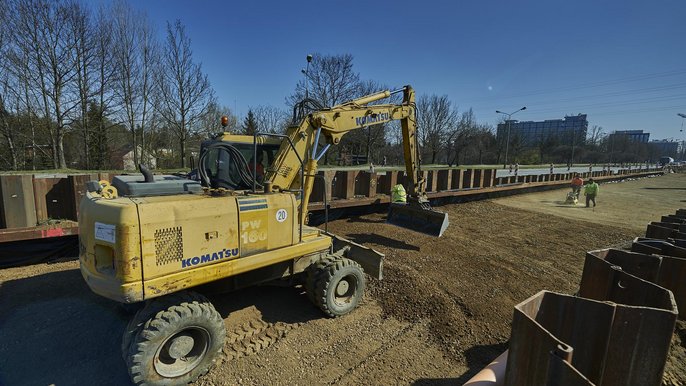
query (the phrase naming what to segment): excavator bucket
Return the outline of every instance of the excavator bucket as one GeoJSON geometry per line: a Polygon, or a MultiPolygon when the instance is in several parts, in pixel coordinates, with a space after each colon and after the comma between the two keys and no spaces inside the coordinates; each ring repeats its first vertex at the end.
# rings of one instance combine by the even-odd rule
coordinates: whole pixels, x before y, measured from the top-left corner
{"type": "Polygon", "coordinates": [[[411,204],[391,203],[389,209],[387,220],[388,223],[405,228],[435,236],[440,237],[447,228],[449,224],[447,213],[440,212],[430,209],[425,209],[418,205],[411,204]]]}

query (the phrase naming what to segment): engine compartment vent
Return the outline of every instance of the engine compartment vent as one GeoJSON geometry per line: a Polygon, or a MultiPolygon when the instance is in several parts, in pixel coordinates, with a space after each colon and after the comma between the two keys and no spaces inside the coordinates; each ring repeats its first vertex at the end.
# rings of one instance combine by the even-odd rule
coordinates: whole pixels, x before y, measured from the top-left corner
{"type": "Polygon", "coordinates": [[[155,246],[156,264],[158,266],[181,261],[183,257],[182,227],[178,226],[178,227],[165,228],[156,230],[154,235],[155,241],[155,246]]]}

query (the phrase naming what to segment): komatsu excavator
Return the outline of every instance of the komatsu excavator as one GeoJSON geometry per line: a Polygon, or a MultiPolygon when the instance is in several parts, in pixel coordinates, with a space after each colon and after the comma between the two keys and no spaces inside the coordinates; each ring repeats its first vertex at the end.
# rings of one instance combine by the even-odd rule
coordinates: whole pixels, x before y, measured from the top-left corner
{"type": "Polygon", "coordinates": [[[401,123],[409,193],[406,205],[393,204],[387,221],[439,236],[448,225],[447,215],[431,209],[426,196],[416,137],[414,91],[409,85],[399,90],[380,92],[329,108],[319,108],[309,114],[306,100],[294,108],[294,124],[288,128],[285,135],[263,134],[248,137],[226,134],[203,144],[198,166],[199,182],[175,176],[153,174],[141,166],[142,176],[116,176],[111,185],[104,181],[91,183],[80,207],[80,268],[85,281],[94,292],[121,303],[139,305],[122,337],[122,353],[133,382],[138,385],[172,385],[192,382],[209,370],[220,354],[226,334],[223,319],[207,298],[189,289],[208,283],[221,283],[223,288],[235,289],[281,278],[301,279],[309,298],[329,317],[343,316],[357,307],[363,295],[367,275],[382,279],[383,254],[305,224],[308,204],[315,180],[318,161],[331,145],[337,145],[346,132],[398,119],[401,123]],[[402,92],[404,97],[401,104],[369,104],[402,92]]]}

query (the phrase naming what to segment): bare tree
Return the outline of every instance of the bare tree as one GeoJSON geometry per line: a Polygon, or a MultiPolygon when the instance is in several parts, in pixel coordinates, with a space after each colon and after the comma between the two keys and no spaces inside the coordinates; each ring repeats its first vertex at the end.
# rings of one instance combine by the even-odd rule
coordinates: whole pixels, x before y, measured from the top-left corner
{"type": "Polygon", "coordinates": [[[151,119],[153,116],[153,106],[159,105],[156,99],[161,97],[155,86],[155,74],[160,68],[160,57],[157,38],[151,26],[146,17],[146,22],[141,25],[140,35],[141,43],[141,96],[140,119],[140,130],[142,154],[142,159],[146,160],[145,154],[146,150],[146,133],[153,128],[157,120],[151,119]]]}
{"type": "Polygon", "coordinates": [[[431,163],[435,163],[446,139],[446,134],[451,132],[456,127],[457,121],[457,111],[452,106],[451,102],[446,95],[441,96],[433,95],[429,96],[425,95],[421,95],[417,101],[417,124],[419,132],[419,136],[423,150],[431,156],[431,163]]]}
{"type": "Polygon", "coordinates": [[[318,53],[313,55],[313,59],[306,72],[305,78],[298,81],[294,93],[287,97],[286,101],[287,105],[292,107],[307,97],[314,100],[322,106],[326,107],[330,107],[352,99],[357,96],[359,84],[360,75],[353,70],[353,57],[351,54],[333,55],[323,55],[318,53]]]}
{"type": "Polygon", "coordinates": [[[154,103],[152,94],[155,89],[153,79],[158,63],[157,43],[151,26],[145,14],[136,12],[126,3],[121,2],[116,4],[113,10],[114,59],[116,67],[116,81],[114,89],[120,106],[122,119],[130,133],[132,141],[134,156],[134,163],[138,163],[141,158],[138,152],[139,146],[142,150],[145,145],[145,134],[149,129],[152,107],[154,103]]]}
{"type": "Polygon", "coordinates": [[[77,119],[77,126],[82,136],[84,156],[84,165],[88,170],[90,167],[90,160],[89,147],[91,128],[88,120],[89,100],[93,94],[94,82],[94,62],[96,58],[96,33],[91,14],[85,6],[79,3],[70,3],[66,9],[67,17],[71,20],[69,24],[72,30],[68,37],[74,40],[70,43],[73,47],[73,59],[76,70],[76,76],[75,78],[78,96],[78,106],[79,116],[77,119]]]}
{"type": "Polygon", "coordinates": [[[89,124],[92,130],[88,143],[89,162],[92,166],[98,169],[104,168],[109,158],[110,129],[115,125],[109,118],[114,111],[114,94],[112,89],[115,81],[116,67],[113,63],[114,59],[113,49],[114,45],[112,34],[113,30],[113,22],[110,16],[111,10],[102,6],[98,10],[97,18],[95,22],[95,31],[93,31],[94,49],[92,65],[93,75],[93,103],[89,107],[89,124]]]}
{"type": "Polygon", "coordinates": [[[10,32],[8,28],[8,17],[9,11],[7,2],[2,2],[0,5],[0,131],[7,143],[10,159],[10,166],[13,170],[17,170],[18,166],[18,159],[14,136],[14,130],[11,129],[9,105],[8,107],[8,97],[11,98],[10,94],[15,94],[15,90],[12,86],[12,79],[10,75],[8,59],[9,58],[10,32]]]}
{"type": "MultiPolygon", "coordinates": [[[[475,117],[472,109],[469,110],[462,113],[458,121],[447,130],[446,149],[446,154],[447,162],[450,166],[460,163],[460,156],[463,156],[463,164],[466,154],[466,150],[470,147],[477,136],[477,126],[475,117]]],[[[454,112],[456,118],[458,116],[456,109],[454,112]]]]}
{"type": "Polygon", "coordinates": [[[20,157],[15,140],[20,139],[24,143],[29,143],[31,168],[35,170],[36,152],[40,152],[44,159],[49,160],[55,165],[55,153],[50,145],[50,152],[45,146],[41,146],[36,143],[36,135],[45,138],[51,139],[47,132],[42,133],[40,129],[48,129],[44,119],[40,119],[36,113],[40,108],[42,97],[41,88],[37,76],[38,70],[36,60],[35,34],[38,30],[28,21],[33,20],[29,17],[21,17],[20,12],[29,8],[27,3],[17,2],[10,3],[6,2],[2,6],[6,13],[4,22],[0,23],[4,33],[4,40],[1,46],[4,52],[0,55],[5,65],[0,71],[3,75],[3,101],[5,112],[3,125],[8,125],[9,109],[14,115],[14,127],[4,126],[7,133],[7,140],[13,143],[9,146],[12,159],[20,157]],[[44,127],[40,127],[38,120],[41,120],[44,127]],[[10,13],[15,17],[9,17],[10,13]]]}
{"type": "MultiPolygon", "coordinates": [[[[323,55],[315,52],[312,61],[307,68],[302,70],[306,76],[297,83],[293,94],[286,98],[286,103],[294,112],[293,119],[297,120],[303,118],[304,114],[308,113],[314,110],[333,106],[353,99],[359,95],[360,76],[353,68],[353,58],[352,54],[332,55],[323,55]]],[[[330,152],[326,152],[323,162],[327,164],[330,152]]],[[[338,146],[339,157],[345,146],[338,146]]]]}
{"type": "Polygon", "coordinates": [[[161,116],[177,138],[180,148],[181,167],[186,167],[186,142],[192,129],[202,122],[202,118],[207,114],[209,106],[214,100],[214,94],[207,77],[202,71],[201,65],[194,62],[192,57],[191,42],[185,31],[184,27],[178,19],[172,24],[167,22],[167,38],[162,63],[163,69],[160,73],[159,86],[161,93],[160,112],[161,116]]]}
{"type": "Polygon", "coordinates": [[[601,141],[605,135],[605,134],[604,130],[602,126],[594,125],[591,128],[590,134],[588,140],[588,144],[595,146],[596,146],[600,145],[601,141]]]}
{"type": "Polygon", "coordinates": [[[287,112],[274,106],[268,105],[261,105],[254,107],[250,107],[260,131],[264,131],[272,133],[283,133],[289,121],[289,117],[287,112]]]}
{"type": "Polygon", "coordinates": [[[493,128],[486,124],[479,124],[476,128],[476,133],[475,138],[474,147],[477,153],[477,157],[476,164],[484,164],[484,155],[489,149],[493,149],[496,145],[496,139],[492,129],[493,128]]]}
{"type": "Polygon", "coordinates": [[[200,122],[194,132],[199,135],[205,138],[215,135],[224,131],[236,132],[238,129],[238,118],[228,106],[221,106],[216,101],[212,101],[207,108],[207,112],[200,120],[200,122]],[[227,127],[223,128],[221,125],[221,116],[227,116],[228,122],[227,127]]]}
{"type": "Polygon", "coordinates": [[[69,131],[73,112],[78,108],[78,93],[74,83],[77,72],[73,58],[74,46],[73,30],[71,26],[73,21],[70,15],[71,3],[60,1],[32,0],[18,0],[16,8],[16,35],[19,39],[19,44],[28,48],[29,54],[27,58],[30,68],[27,72],[31,78],[31,82],[39,86],[37,93],[40,97],[44,124],[51,141],[54,168],[67,168],[64,153],[64,136],[69,131]]]}

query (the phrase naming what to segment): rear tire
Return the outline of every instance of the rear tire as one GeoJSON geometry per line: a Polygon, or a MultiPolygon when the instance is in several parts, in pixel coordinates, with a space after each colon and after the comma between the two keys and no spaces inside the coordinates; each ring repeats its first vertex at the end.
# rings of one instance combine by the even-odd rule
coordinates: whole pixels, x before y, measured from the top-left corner
{"type": "Polygon", "coordinates": [[[346,314],[350,312],[358,306],[362,298],[365,288],[366,281],[364,272],[360,265],[354,261],[346,258],[339,258],[329,262],[317,276],[314,291],[315,304],[329,317],[338,317],[346,314]]]}
{"type": "Polygon", "coordinates": [[[214,364],[223,347],[226,334],[223,319],[206,298],[198,294],[190,293],[180,293],[157,300],[153,300],[138,312],[125,331],[122,347],[129,373],[134,384],[139,385],[155,385],[186,384],[194,381],[209,370],[214,364]],[[130,329],[134,330],[135,336],[130,329]]]}

